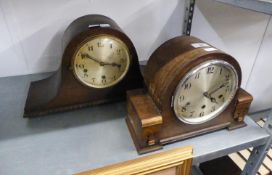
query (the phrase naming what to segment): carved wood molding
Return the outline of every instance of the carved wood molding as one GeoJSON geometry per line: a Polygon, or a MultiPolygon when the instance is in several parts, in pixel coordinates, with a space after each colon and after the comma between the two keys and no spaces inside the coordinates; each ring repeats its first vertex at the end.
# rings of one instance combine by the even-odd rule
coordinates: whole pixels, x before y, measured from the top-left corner
{"type": "Polygon", "coordinates": [[[192,163],[192,146],[187,146],[182,148],[177,148],[172,150],[143,157],[132,160],[127,161],[92,170],[80,173],[75,175],[141,175],[152,174],[157,175],[161,174],[182,175],[189,175],[191,171],[192,163]]]}

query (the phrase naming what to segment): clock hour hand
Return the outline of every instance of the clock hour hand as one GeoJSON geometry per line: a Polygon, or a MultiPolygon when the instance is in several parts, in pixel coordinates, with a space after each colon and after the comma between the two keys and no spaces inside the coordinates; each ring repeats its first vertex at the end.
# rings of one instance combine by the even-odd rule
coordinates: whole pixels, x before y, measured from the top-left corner
{"type": "Polygon", "coordinates": [[[205,97],[211,100],[212,104],[213,103],[219,104],[218,103],[215,98],[211,96],[208,92],[205,92],[203,93],[204,97],[205,97]]]}
{"type": "Polygon", "coordinates": [[[211,102],[218,104],[215,98],[211,96],[213,94],[219,90],[224,87],[229,83],[227,82],[226,82],[222,84],[218,87],[209,92],[209,91],[203,93],[203,95],[211,100],[211,102]]]}
{"type": "Polygon", "coordinates": [[[106,65],[111,65],[111,66],[120,68],[121,66],[121,64],[113,63],[115,62],[111,63],[102,62],[103,66],[106,65]]]}
{"type": "Polygon", "coordinates": [[[81,55],[83,59],[85,57],[90,59],[100,64],[100,66],[111,65],[111,66],[120,68],[121,66],[121,64],[113,63],[109,63],[100,61],[97,59],[89,55],[89,54],[84,53],[82,54],[81,55]]]}

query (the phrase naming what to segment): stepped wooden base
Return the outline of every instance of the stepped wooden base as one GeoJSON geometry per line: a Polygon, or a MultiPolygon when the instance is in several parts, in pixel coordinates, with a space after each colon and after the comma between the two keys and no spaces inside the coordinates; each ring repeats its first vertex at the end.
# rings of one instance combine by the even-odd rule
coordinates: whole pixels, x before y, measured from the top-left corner
{"type": "Polygon", "coordinates": [[[244,118],[247,111],[252,100],[252,97],[243,90],[241,88],[237,96],[237,101],[230,104],[230,105],[224,112],[220,114],[215,118],[205,123],[193,125],[184,123],[180,121],[175,117],[173,113],[164,113],[159,110],[155,104],[152,99],[144,89],[136,89],[138,90],[127,91],[128,115],[126,121],[127,125],[136,148],[139,154],[143,154],[149,152],[155,151],[163,148],[163,145],[210,132],[225,128],[231,130],[246,126],[244,122],[244,118]]]}

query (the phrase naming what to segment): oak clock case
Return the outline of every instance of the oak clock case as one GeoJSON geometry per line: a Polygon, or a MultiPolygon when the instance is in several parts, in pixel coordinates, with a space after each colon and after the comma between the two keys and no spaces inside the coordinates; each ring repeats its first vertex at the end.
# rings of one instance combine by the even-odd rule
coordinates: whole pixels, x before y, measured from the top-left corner
{"type": "Polygon", "coordinates": [[[138,152],[140,154],[156,150],[161,149],[163,145],[223,128],[234,129],[245,126],[244,118],[252,101],[252,96],[240,87],[241,81],[241,69],[238,63],[233,57],[194,37],[186,36],[180,36],[167,41],[158,48],[151,56],[144,69],[144,79],[147,89],[142,89],[132,90],[127,93],[128,111],[127,124],[138,152]]]}
{"type": "Polygon", "coordinates": [[[28,96],[26,102],[24,117],[33,117],[57,112],[61,112],[113,101],[124,99],[126,94],[126,90],[138,88],[142,88],[142,84],[143,80],[140,72],[137,54],[134,45],[128,37],[112,19],[102,15],[87,15],[77,19],[70,24],[64,33],[63,38],[63,54],[61,66],[56,73],[45,79],[31,83],[28,96]]]}

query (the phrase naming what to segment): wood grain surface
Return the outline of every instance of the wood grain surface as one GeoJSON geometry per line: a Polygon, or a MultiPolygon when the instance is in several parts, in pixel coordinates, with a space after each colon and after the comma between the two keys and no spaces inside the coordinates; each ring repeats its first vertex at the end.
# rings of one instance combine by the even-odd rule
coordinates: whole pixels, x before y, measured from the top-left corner
{"type": "Polygon", "coordinates": [[[63,54],[61,67],[59,69],[55,74],[48,78],[43,80],[31,83],[26,103],[24,117],[33,117],[41,115],[44,115],[55,112],[62,112],[67,110],[71,110],[93,105],[109,102],[117,100],[125,99],[126,95],[126,90],[143,87],[143,81],[139,66],[138,58],[135,47],[132,42],[125,33],[123,33],[118,25],[114,21],[107,17],[100,15],[89,15],[84,17],[83,17],[76,20],[69,26],[64,35],[64,47],[66,47],[63,54]],[[101,34],[108,34],[117,37],[127,45],[131,59],[131,63],[127,75],[117,84],[111,87],[100,89],[92,88],[81,84],[74,76],[71,64],[75,53],[78,48],[81,47],[81,43],[83,43],[91,38],[101,34]],[[90,28],[89,26],[95,24],[109,24],[109,27],[99,27],[99,26],[90,28]]]}
{"type": "MultiPolygon", "coordinates": [[[[140,92],[135,90],[128,95],[128,101],[130,101],[137,96],[146,96],[144,100],[142,97],[142,102],[137,105],[129,102],[131,106],[137,113],[129,111],[127,121],[131,121],[132,116],[141,119],[143,114],[147,116],[150,111],[144,110],[143,111],[141,105],[145,105],[146,99],[152,99],[162,117],[162,123],[160,129],[155,130],[149,128],[151,135],[155,136],[154,140],[160,140],[156,142],[157,146],[166,144],[220,129],[224,128],[235,129],[246,125],[243,120],[246,113],[252,100],[252,96],[242,89],[240,88],[241,80],[241,69],[238,62],[233,57],[198,39],[190,36],[180,36],[169,40],[164,43],[157,49],[153,53],[144,68],[144,79],[147,89],[140,92]],[[206,61],[215,60],[222,60],[229,63],[236,69],[238,76],[238,89],[233,99],[223,112],[213,119],[207,122],[200,124],[187,124],[177,119],[172,106],[171,105],[175,90],[179,83],[191,69],[206,61]],[[207,47],[194,47],[195,43],[200,43],[206,45],[207,47]],[[213,49],[205,49],[208,47],[213,49]]],[[[150,146],[150,151],[154,151],[154,145],[147,145],[148,136],[144,134],[144,137],[135,137],[136,147],[142,147],[145,153],[150,146]]],[[[132,135],[143,136],[143,130],[138,129],[142,127],[136,123],[132,123],[128,125],[130,128],[130,132],[134,128],[138,128],[132,135]]],[[[139,154],[144,152],[140,150],[138,150],[139,154]]]]}

